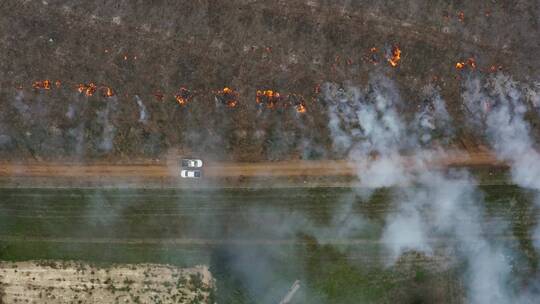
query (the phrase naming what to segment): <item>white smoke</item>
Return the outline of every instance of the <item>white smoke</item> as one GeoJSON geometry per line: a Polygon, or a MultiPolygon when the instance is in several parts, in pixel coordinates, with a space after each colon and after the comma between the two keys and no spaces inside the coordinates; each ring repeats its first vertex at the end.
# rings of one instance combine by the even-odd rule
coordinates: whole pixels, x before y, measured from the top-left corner
{"type": "MultiPolygon", "coordinates": [[[[464,104],[469,114],[468,118],[471,123],[477,125],[480,121],[485,127],[485,134],[489,143],[499,159],[506,161],[510,164],[512,181],[519,186],[540,191],[540,153],[536,150],[529,123],[524,119],[527,111],[527,98],[533,107],[537,107],[538,90],[538,83],[533,87],[522,85],[516,82],[509,76],[500,73],[483,81],[479,78],[470,78],[465,83],[465,90],[463,94],[464,104]]],[[[540,236],[540,227],[534,231],[533,239],[538,240],[540,236]]],[[[540,249],[540,243],[536,240],[536,247],[540,249]]],[[[537,205],[540,206],[540,199],[537,199],[537,205]]]]}
{"type": "Polygon", "coordinates": [[[97,119],[98,123],[102,125],[103,130],[102,131],[102,136],[101,141],[99,144],[99,148],[103,151],[107,152],[111,151],[113,147],[113,143],[116,133],[116,128],[112,122],[111,115],[116,110],[117,102],[117,97],[113,96],[108,100],[104,109],[97,112],[97,119]]]}
{"type": "Polygon", "coordinates": [[[356,88],[339,88],[332,84],[324,86],[325,97],[328,103],[329,127],[333,140],[335,152],[340,153],[347,152],[349,158],[355,161],[357,174],[361,184],[370,188],[390,187],[397,185],[403,185],[407,180],[405,169],[400,160],[399,154],[400,150],[406,147],[405,127],[397,112],[395,105],[400,100],[389,80],[381,78],[371,82],[368,92],[363,92],[356,88]]]}
{"type": "Polygon", "coordinates": [[[367,90],[338,88],[334,85],[326,85],[326,99],[329,104],[329,128],[334,140],[334,148],[339,152],[346,151],[349,158],[355,161],[361,185],[370,188],[399,187],[395,194],[396,212],[387,217],[382,240],[389,253],[391,263],[396,262],[401,255],[409,251],[421,252],[429,256],[433,255],[437,248],[446,247],[465,260],[467,269],[464,279],[467,284],[467,300],[472,303],[509,303],[511,293],[507,287],[511,268],[504,250],[492,244],[484,237],[483,216],[483,200],[477,193],[475,181],[464,171],[445,172],[434,168],[431,161],[445,154],[435,146],[435,139],[448,140],[452,135],[451,119],[435,87],[426,87],[424,91],[425,98],[412,122],[408,124],[399,114],[399,107],[402,103],[398,93],[391,81],[384,78],[377,78],[372,80],[367,90]],[[412,160],[405,166],[402,155],[404,151],[413,152],[412,160]],[[454,240],[451,242],[440,242],[444,239],[454,240]],[[421,148],[428,145],[429,149],[421,148]]]}
{"type": "Polygon", "coordinates": [[[135,95],[135,98],[137,103],[139,107],[139,122],[146,124],[148,120],[148,113],[146,108],[140,97],[137,95],[135,95]]]}
{"type": "Polygon", "coordinates": [[[12,105],[25,120],[29,119],[30,115],[30,106],[25,103],[24,100],[24,93],[22,90],[18,91],[15,97],[12,102],[12,105]]]}
{"type": "Polygon", "coordinates": [[[453,130],[451,118],[441,97],[437,88],[432,85],[427,85],[422,91],[422,96],[423,100],[415,117],[415,121],[413,127],[417,130],[413,130],[418,135],[419,139],[422,144],[428,144],[439,137],[442,137],[442,140],[446,141],[452,136],[453,130]]]}
{"type": "Polygon", "coordinates": [[[66,115],[67,118],[71,120],[75,118],[76,111],[76,107],[72,104],[69,104],[68,109],[68,110],[65,115],[66,115]]]}
{"type": "Polygon", "coordinates": [[[526,98],[530,105],[532,105],[536,110],[540,110],[540,82],[536,81],[533,85],[529,86],[525,86],[525,90],[526,98]]]}

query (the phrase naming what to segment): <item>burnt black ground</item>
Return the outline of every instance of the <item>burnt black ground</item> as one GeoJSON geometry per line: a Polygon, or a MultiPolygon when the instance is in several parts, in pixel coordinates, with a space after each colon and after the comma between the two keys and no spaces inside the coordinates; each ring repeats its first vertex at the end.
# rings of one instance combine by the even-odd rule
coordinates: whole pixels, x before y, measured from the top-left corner
{"type": "MultiPolygon", "coordinates": [[[[419,89],[429,83],[438,84],[458,127],[463,114],[460,105],[460,79],[471,71],[456,71],[456,62],[474,58],[478,66],[473,73],[486,74],[492,65],[521,81],[537,80],[540,64],[539,24],[540,8],[538,1],[328,1],[318,0],[262,1],[95,1],[67,0],[31,1],[7,0],[0,3],[0,132],[4,135],[0,152],[4,158],[118,158],[162,156],[168,149],[177,148],[203,153],[215,158],[243,160],[336,157],[325,153],[330,144],[324,105],[314,90],[323,82],[364,85],[371,75],[383,74],[396,81],[404,101],[403,114],[412,114],[420,101],[419,89]],[[119,103],[111,118],[116,129],[113,150],[103,150],[98,146],[103,127],[98,121],[96,112],[111,102],[98,92],[91,97],[78,96],[75,85],[90,82],[113,88],[119,103]],[[308,113],[298,116],[293,109],[258,112],[255,101],[256,90],[270,89],[285,94],[298,94],[306,100],[308,113]],[[214,93],[229,86],[239,93],[239,104],[234,110],[215,104],[214,93]],[[402,51],[402,58],[397,68],[391,68],[384,57],[396,44],[402,51]],[[186,107],[180,107],[173,98],[181,86],[189,89],[193,96],[186,107]],[[24,95],[22,102],[29,106],[30,116],[21,115],[13,104],[21,85],[24,95]],[[141,124],[134,94],[140,95],[149,113],[149,121],[141,124]],[[53,82],[52,90],[32,90],[32,82],[47,79],[53,82]],[[66,119],[69,104],[81,104],[74,120],[66,119]],[[377,66],[370,62],[372,47],[377,48],[377,66]],[[313,143],[307,150],[302,147],[303,138],[313,143]],[[157,101],[156,94],[164,94],[162,102],[157,101]],[[55,80],[61,80],[61,88],[54,86],[55,80]],[[85,130],[79,138],[74,130],[85,130]],[[76,148],[79,141],[84,142],[83,148],[76,148]]],[[[468,139],[470,130],[458,130],[460,139],[468,139]]]]}

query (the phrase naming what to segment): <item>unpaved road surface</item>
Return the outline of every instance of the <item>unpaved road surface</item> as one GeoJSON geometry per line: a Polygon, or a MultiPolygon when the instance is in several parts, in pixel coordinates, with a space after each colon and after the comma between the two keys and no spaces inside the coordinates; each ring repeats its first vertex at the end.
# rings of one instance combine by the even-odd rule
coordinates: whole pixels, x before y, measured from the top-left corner
{"type": "MultiPolygon", "coordinates": [[[[109,186],[132,185],[139,183],[149,187],[157,185],[171,187],[194,186],[192,182],[179,183],[179,158],[160,161],[142,161],[131,164],[95,163],[26,162],[20,163],[8,162],[0,163],[0,180],[7,186],[55,186],[59,187],[82,186],[109,186]]],[[[241,183],[247,179],[254,178],[275,178],[285,182],[289,178],[304,178],[308,180],[319,177],[332,178],[355,178],[358,167],[354,161],[346,160],[323,160],[319,161],[291,161],[244,163],[229,163],[207,162],[203,168],[204,180],[215,182],[227,180],[233,180],[241,183]]],[[[457,151],[432,159],[428,164],[438,167],[500,167],[506,165],[489,152],[482,152],[466,153],[457,151]]],[[[403,162],[406,167],[415,160],[412,156],[403,156],[403,162]]],[[[344,185],[335,181],[325,182],[326,186],[337,185],[344,185]]],[[[281,185],[278,183],[269,183],[268,185],[281,185]]],[[[197,183],[201,185],[206,183],[197,183]]]]}

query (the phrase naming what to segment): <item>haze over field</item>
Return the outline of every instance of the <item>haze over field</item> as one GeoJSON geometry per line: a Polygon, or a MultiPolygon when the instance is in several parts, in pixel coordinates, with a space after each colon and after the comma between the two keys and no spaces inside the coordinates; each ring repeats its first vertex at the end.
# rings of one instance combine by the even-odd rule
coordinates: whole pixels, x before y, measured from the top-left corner
{"type": "MultiPolygon", "coordinates": [[[[540,296],[540,155],[538,143],[540,128],[540,50],[540,6],[537,1],[491,2],[467,1],[304,1],[214,1],[132,2],[104,1],[98,5],[80,0],[31,1],[8,0],[0,3],[0,260],[5,261],[0,276],[0,301],[25,298],[19,289],[34,283],[15,274],[13,260],[35,270],[32,260],[75,260],[87,263],[121,264],[162,263],[184,268],[205,264],[216,280],[214,287],[209,277],[201,301],[209,303],[278,303],[297,279],[302,283],[291,303],[536,303],[540,296]],[[204,162],[201,180],[179,178],[181,157],[201,158],[204,162]]],[[[175,278],[153,281],[162,296],[175,280],[177,291],[192,283],[175,278]]],[[[70,261],[67,272],[77,268],[70,261]]]]}

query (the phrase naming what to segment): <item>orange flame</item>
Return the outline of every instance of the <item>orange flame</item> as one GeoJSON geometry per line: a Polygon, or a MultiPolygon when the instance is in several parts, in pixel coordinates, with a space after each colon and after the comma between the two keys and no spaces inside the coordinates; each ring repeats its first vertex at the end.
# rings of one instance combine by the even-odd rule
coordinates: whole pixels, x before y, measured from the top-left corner
{"type": "Polygon", "coordinates": [[[233,108],[237,106],[238,104],[238,93],[231,89],[231,88],[226,87],[222,90],[217,92],[217,94],[220,100],[228,107],[233,108]]]}
{"type": "Polygon", "coordinates": [[[296,111],[299,113],[304,113],[306,112],[306,108],[304,104],[302,103],[298,104],[296,107],[296,111]]]}
{"type": "Polygon", "coordinates": [[[372,47],[369,49],[369,53],[363,56],[362,59],[363,60],[365,61],[373,64],[376,65],[379,63],[378,53],[378,49],[376,47],[372,47]]]}
{"type": "Polygon", "coordinates": [[[93,83],[91,83],[86,86],[85,95],[88,96],[93,96],[93,95],[97,89],[97,86],[93,83]]]}
{"type": "Polygon", "coordinates": [[[87,96],[93,96],[97,89],[97,86],[92,82],[93,83],[85,84],[78,84],[76,88],[79,93],[83,93],[87,96]]]}
{"type": "Polygon", "coordinates": [[[397,67],[398,64],[401,59],[401,51],[398,46],[394,46],[392,49],[392,53],[391,58],[388,59],[388,61],[392,67],[397,67]]]}
{"type": "Polygon", "coordinates": [[[464,22],[464,13],[465,12],[461,11],[459,12],[458,13],[458,18],[460,22],[464,22]]]}
{"type": "Polygon", "coordinates": [[[179,105],[184,106],[182,105],[186,105],[191,98],[191,94],[187,89],[182,87],[179,92],[179,93],[175,95],[175,98],[179,105]]]}
{"type": "Polygon", "coordinates": [[[474,58],[469,58],[467,61],[468,65],[473,69],[477,68],[476,67],[476,63],[474,58]]]}
{"type": "Polygon", "coordinates": [[[55,86],[58,88],[62,87],[61,86],[61,81],[60,80],[56,80],[55,82],[55,86]]]}
{"type": "Polygon", "coordinates": [[[465,68],[466,67],[468,67],[473,70],[476,69],[477,65],[475,59],[471,57],[472,58],[469,58],[465,61],[460,61],[455,64],[455,68],[459,70],[461,70],[465,68]]]}
{"type": "Polygon", "coordinates": [[[111,97],[115,95],[114,91],[109,87],[105,87],[105,92],[103,94],[104,97],[111,97]]]}
{"type": "Polygon", "coordinates": [[[35,81],[32,85],[33,88],[36,89],[41,89],[50,90],[51,88],[51,81],[49,80],[45,80],[41,81],[35,81]]]}
{"type": "Polygon", "coordinates": [[[175,98],[179,105],[183,106],[184,105],[187,103],[187,100],[179,95],[176,95],[175,98]]]}
{"type": "Polygon", "coordinates": [[[276,92],[272,90],[257,90],[256,97],[256,102],[259,104],[266,104],[266,108],[273,109],[279,104],[277,103],[281,100],[281,96],[279,92],[276,92]]]}

